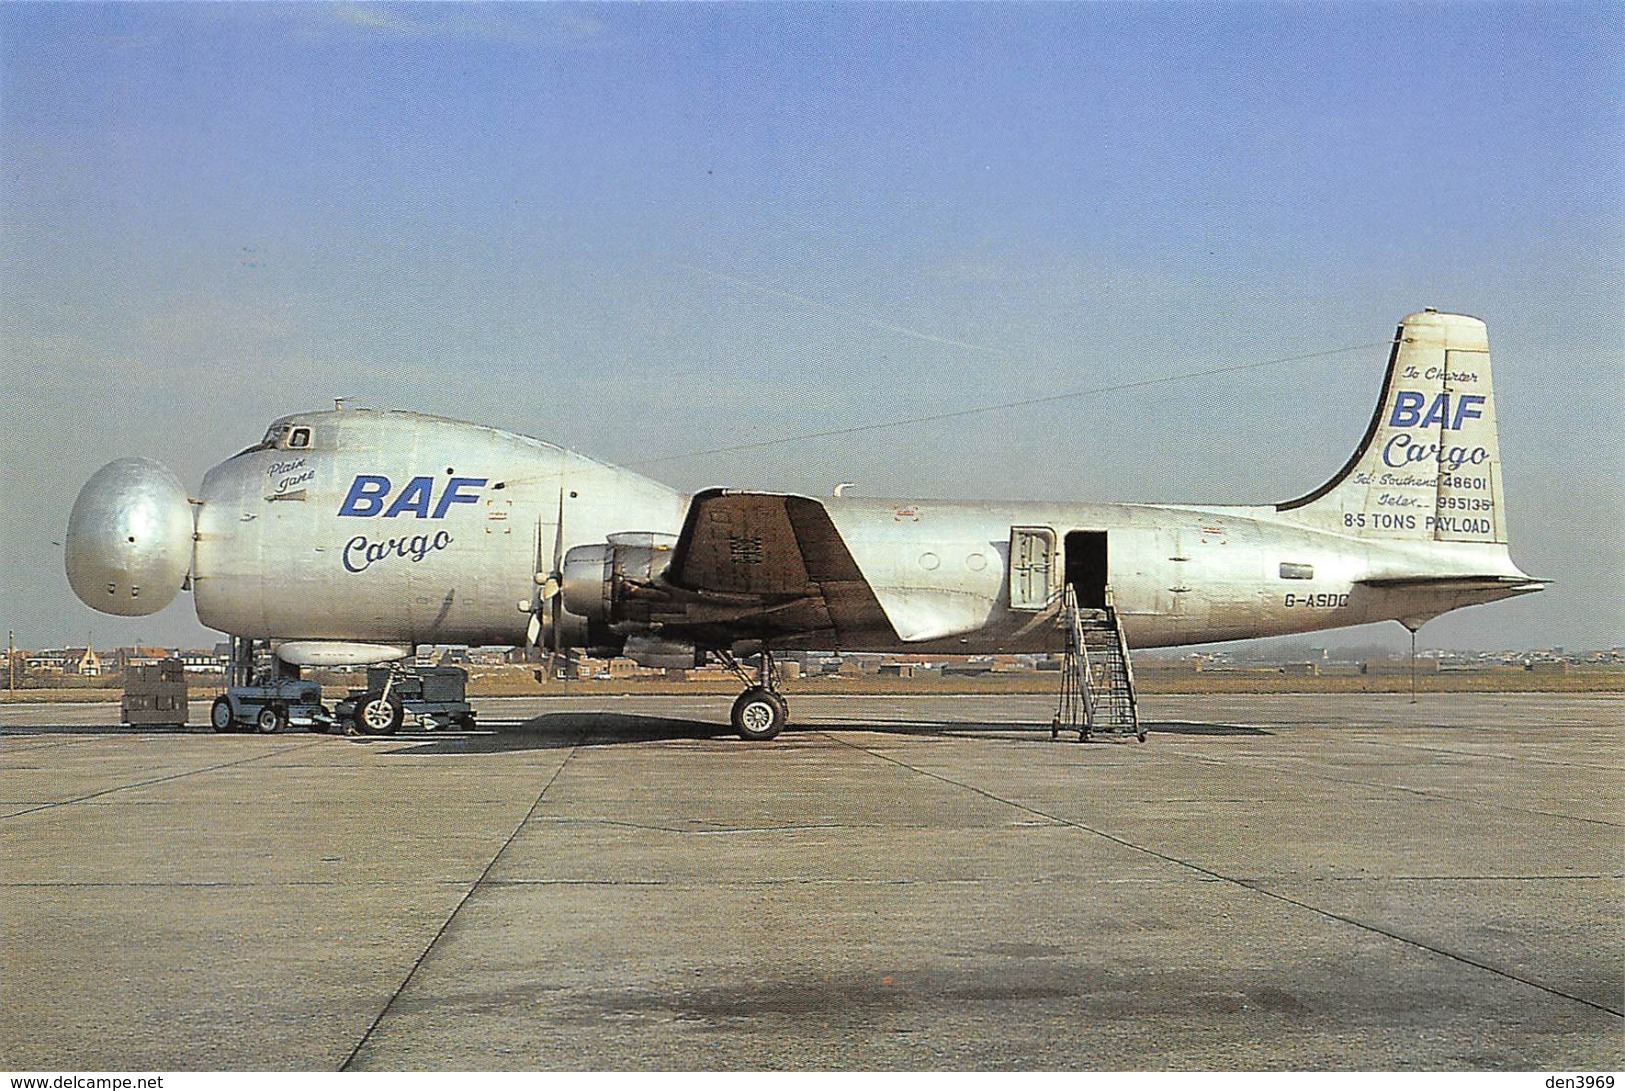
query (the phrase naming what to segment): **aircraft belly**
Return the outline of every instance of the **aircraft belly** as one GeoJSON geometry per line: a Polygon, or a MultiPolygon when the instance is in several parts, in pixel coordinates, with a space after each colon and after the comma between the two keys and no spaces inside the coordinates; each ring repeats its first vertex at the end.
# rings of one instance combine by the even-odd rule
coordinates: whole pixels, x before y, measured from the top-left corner
{"type": "Polygon", "coordinates": [[[974,632],[985,627],[990,620],[992,603],[971,593],[954,591],[936,587],[894,587],[877,590],[877,596],[898,637],[905,643],[914,643],[974,632]]]}

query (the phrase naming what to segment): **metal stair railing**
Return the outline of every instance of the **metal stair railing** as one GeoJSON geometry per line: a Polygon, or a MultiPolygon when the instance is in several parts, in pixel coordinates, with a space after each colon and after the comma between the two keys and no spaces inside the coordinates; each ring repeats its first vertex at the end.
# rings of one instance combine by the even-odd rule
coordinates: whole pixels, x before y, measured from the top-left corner
{"type": "Polygon", "coordinates": [[[1063,607],[1057,619],[1065,632],[1065,641],[1059,705],[1052,725],[1051,738],[1056,739],[1062,729],[1079,731],[1080,742],[1087,735],[1087,725],[1095,718],[1093,693],[1089,681],[1090,664],[1081,615],[1073,586],[1065,587],[1063,607]]]}
{"type": "Polygon", "coordinates": [[[1061,730],[1077,730],[1080,743],[1096,735],[1123,738],[1133,736],[1143,742],[1146,737],[1138,722],[1137,698],[1127,642],[1110,587],[1105,589],[1105,608],[1085,610],[1078,606],[1075,591],[1069,584],[1059,619],[1066,638],[1059,705],[1052,723],[1051,739],[1058,738],[1061,730]]]}

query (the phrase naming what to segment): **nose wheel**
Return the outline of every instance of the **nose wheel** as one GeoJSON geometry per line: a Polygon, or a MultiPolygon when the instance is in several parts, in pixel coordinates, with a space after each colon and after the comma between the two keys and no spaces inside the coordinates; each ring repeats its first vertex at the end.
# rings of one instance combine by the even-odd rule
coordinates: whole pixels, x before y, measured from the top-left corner
{"type": "Polygon", "coordinates": [[[388,685],[383,693],[368,694],[358,706],[354,714],[355,725],[361,734],[385,736],[394,734],[400,727],[404,718],[404,706],[400,697],[390,691],[388,685]]]}
{"type": "Polygon", "coordinates": [[[771,653],[765,646],[760,653],[760,663],[754,679],[728,650],[717,653],[723,664],[748,687],[736,700],[731,708],[730,723],[741,738],[750,741],[766,741],[778,736],[788,722],[788,705],[779,691],[780,679],[771,653]]]}

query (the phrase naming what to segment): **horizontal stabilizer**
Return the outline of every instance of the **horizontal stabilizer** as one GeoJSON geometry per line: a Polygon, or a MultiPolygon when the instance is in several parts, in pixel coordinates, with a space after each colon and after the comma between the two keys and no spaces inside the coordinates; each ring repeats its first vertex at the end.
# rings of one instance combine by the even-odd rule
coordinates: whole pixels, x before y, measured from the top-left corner
{"type": "Polygon", "coordinates": [[[1503,590],[1524,593],[1542,590],[1549,582],[1524,576],[1492,575],[1439,575],[1365,579],[1356,581],[1359,585],[1377,588],[1409,589],[1429,587],[1460,590],[1503,590]]]}
{"type": "Polygon", "coordinates": [[[1519,574],[1453,574],[1377,577],[1355,581],[1355,589],[1396,607],[1392,616],[1413,631],[1429,620],[1455,609],[1503,600],[1542,590],[1547,583],[1519,574]]]}

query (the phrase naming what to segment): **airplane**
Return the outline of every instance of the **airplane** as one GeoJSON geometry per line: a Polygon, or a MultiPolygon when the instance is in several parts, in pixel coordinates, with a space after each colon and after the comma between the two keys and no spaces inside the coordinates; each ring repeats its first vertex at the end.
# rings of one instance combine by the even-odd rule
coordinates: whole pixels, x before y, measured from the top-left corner
{"type": "MultiPolygon", "coordinates": [[[[1283,503],[1239,505],[900,500],[708,489],[689,496],[647,477],[523,435],[435,416],[344,407],[278,418],[260,440],[210,470],[194,498],[171,470],[150,459],[120,459],[100,469],[82,489],[71,512],[64,557],[72,590],[93,609],[125,617],[152,614],[189,588],[200,622],[247,645],[265,641],[282,664],[297,667],[400,663],[420,644],[506,645],[629,657],[648,666],[693,666],[716,657],[742,681],[730,723],[747,740],[773,739],[789,719],[773,656],[796,649],[968,654],[1054,651],[1063,602],[1114,608],[1125,640],[1136,649],[1276,636],[1396,619],[1412,631],[1444,612],[1541,590],[1510,558],[1486,326],[1480,319],[1426,309],[1401,320],[1370,424],[1349,460],[1319,488],[1283,503]],[[754,677],[739,659],[758,656],[754,677]]],[[[367,733],[391,732],[401,724],[399,702],[373,691],[355,714],[367,733]]]]}

